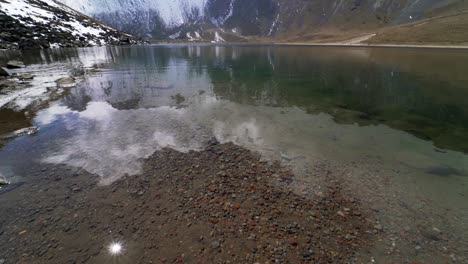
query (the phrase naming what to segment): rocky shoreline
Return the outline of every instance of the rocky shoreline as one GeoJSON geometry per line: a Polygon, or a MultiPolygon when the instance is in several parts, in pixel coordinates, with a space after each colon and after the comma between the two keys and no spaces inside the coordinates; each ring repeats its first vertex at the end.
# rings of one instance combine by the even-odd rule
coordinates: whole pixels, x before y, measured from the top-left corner
{"type": "Polygon", "coordinates": [[[46,107],[51,101],[55,101],[66,93],[68,89],[75,86],[84,73],[84,69],[71,69],[71,72],[64,71],[68,77],[59,78],[47,86],[43,91],[36,87],[35,79],[37,72],[29,71],[25,64],[19,60],[10,60],[4,62],[0,61],[0,123],[2,126],[0,129],[0,147],[7,141],[13,138],[27,134],[34,134],[38,129],[32,126],[31,119],[37,111],[46,107]],[[20,101],[19,106],[17,101],[20,101]]]}
{"type": "Polygon", "coordinates": [[[222,145],[212,139],[203,151],[183,153],[168,149],[159,150],[146,160],[141,174],[122,178],[107,186],[97,185],[98,177],[76,168],[42,165],[32,168],[28,181],[23,184],[14,183],[0,192],[1,197],[10,202],[0,204],[0,223],[3,227],[0,233],[0,263],[107,263],[112,260],[121,263],[352,263],[366,261],[365,253],[377,231],[357,200],[343,193],[338,183],[332,179],[327,180],[327,188],[323,192],[306,197],[296,195],[289,187],[294,178],[290,171],[279,164],[260,161],[260,155],[230,143],[222,145]],[[117,252],[109,252],[111,243],[120,243],[122,250],[117,252]]]}

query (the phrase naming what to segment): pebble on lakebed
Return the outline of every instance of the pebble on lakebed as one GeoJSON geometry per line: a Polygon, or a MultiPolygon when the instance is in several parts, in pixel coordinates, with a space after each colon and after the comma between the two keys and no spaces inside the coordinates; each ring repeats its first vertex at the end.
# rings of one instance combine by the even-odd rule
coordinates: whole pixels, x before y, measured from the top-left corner
{"type": "Polygon", "coordinates": [[[189,262],[194,259],[202,263],[223,263],[228,260],[234,263],[304,263],[355,263],[359,253],[369,245],[375,235],[364,211],[358,215],[350,212],[361,212],[359,203],[342,194],[342,188],[331,179],[321,196],[311,195],[307,197],[295,194],[291,189],[291,172],[277,163],[268,163],[260,160],[260,155],[230,143],[220,144],[213,140],[201,151],[191,151],[183,153],[170,149],[161,149],[145,160],[141,174],[122,178],[105,187],[96,183],[97,177],[62,165],[36,168],[33,180],[24,184],[13,191],[3,194],[1,198],[10,202],[0,204],[0,211],[12,212],[0,215],[0,220],[4,227],[0,233],[0,250],[5,258],[14,263],[21,261],[28,263],[104,263],[109,257],[107,246],[110,233],[125,244],[135,246],[127,248],[123,254],[134,263],[169,262],[189,262]],[[17,231],[28,230],[19,237],[17,231]],[[338,215],[339,210],[345,217],[338,215]]]}

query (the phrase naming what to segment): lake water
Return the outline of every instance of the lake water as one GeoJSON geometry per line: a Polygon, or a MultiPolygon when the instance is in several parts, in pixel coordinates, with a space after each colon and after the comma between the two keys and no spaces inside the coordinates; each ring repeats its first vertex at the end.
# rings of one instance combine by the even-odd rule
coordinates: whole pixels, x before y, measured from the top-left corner
{"type": "Polygon", "coordinates": [[[17,138],[5,144],[0,151],[0,174],[14,182],[28,181],[28,168],[37,163],[65,164],[82,168],[101,177],[101,184],[107,184],[127,174],[139,174],[142,160],[164,146],[183,151],[202,149],[205,143],[214,136],[221,142],[232,142],[261,153],[267,160],[280,160],[296,172],[295,191],[303,195],[320,192],[325,172],[340,179],[347,190],[353,193],[376,215],[386,233],[369,254],[377,261],[407,260],[464,262],[468,257],[468,75],[468,52],[461,50],[270,46],[158,45],[151,46],[48,50],[22,54],[28,70],[35,73],[42,89],[52,80],[72,68],[83,67],[87,72],[80,83],[62,98],[35,114],[32,124],[40,128],[38,135],[17,138]]]}

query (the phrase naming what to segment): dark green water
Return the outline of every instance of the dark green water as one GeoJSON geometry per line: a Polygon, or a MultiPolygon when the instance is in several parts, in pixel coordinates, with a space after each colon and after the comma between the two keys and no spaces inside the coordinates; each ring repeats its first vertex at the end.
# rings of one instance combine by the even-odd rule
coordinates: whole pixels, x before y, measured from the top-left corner
{"type": "MultiPolygon", "coordinates": [[[[259,152],[267,159],[278,159],[295,168],[297,175],[297,192],[307,195],[306,190],[319,190],[321,183],[315,180],[314,166],[321,164],[343,177],[345,184],[372,208],[376,208],[377,216],[388,230],[387,236],[375,249],[374,257],[382,261],[420,258],[424,260],[443,259],[450,254],[436,251],[443,247],[450,248],[457,256],[466,257],[467,241],[462,234],[468,232],[467,184],[468,178],[468,91],[468,52],[463,50],[307,47],[270,46],[191,46],[175,45],[131,47],[54,50],[23,54],[28,69],[36,73],[43,88],[54,76],[43,68],[66,69],[80,66],[88,70],[82,82],[61,99],[37,113],[31,122],[41,129],[34,137],[21,137],[7,143],[0,152],[0,173],[16,181],[27,181],[27,169],[31,163],[62,163],[83,168],[102,177],[106,184],[126,174],[139,173],[141,160],[162,147],[168,146],[183,151],[198,149],[213,136],[223,142],[230,141],[259,152]],[[416,239],[421,226],[425,229],[435,227],[450,235],[450,241],[429,242],[422,251],[414,249],[422,243],[416,239]],[[399,239],[399,234],[408,229],[415,231],[415,241],[399,239]],[[404,257],[394,259],[382,253],[396,247],[404,257]]],[[[6,123],[14,121],[4,117],[6,123]]]]}
{"type": "MultiPolygon", "coordinates": [[[[216,97],[251,105],[286,106],[298,106],[310,113],[324,112],[332,115],[338,123],[357,123],[361,125],[384,124],[396,129],[405,131],[423,139],[432,141],[437,147],[466,152],[468,147],[468,52],[455,50],[406,49],[322,48],[300,47],[251,47],[247,46],[201,47],[140,47],[132,49],[113,49],[98,51],[107,57],[98,63],[111,64],[110,68],[121,70],[144,67],[147,77],[133,76],[133,80],[124,80],[130,85],[135,85],[132,90],[140,89],[142,85],[150,88],[152,78],[157,79],[152,74],[165,74],[173,65],[175,60],[184,61],[186,69],[178,74],[183,78],[191,78],[196,75],[208,78],[216,97]]],[[[27,63],[78,62],[82,53],[74,49],[64,51],[53,51],[48,54],[26,54],[27,63]]],[[[95,54],[85,60],[92,60],[95,54]]],[[[116,76],[117,80],[123,76],[116,76]]]]}
{"type": "Polygon", "coordinates": [[[347,50],[333,49],[289,48],[246,48],[236,51],[236,48],[224,48],[226,55],[221,65],[213,56],[202,56],[200,60],[193,60],[193,67],[208,66],[208,73],[213,82],[215,95],[242,103],[277,106],[298,106],[310,113],[325,112],[331,114],[338,123],[357,123],[361,125],[378,124],[385,124],[393,128],[408,132],[420,138],[433,141],[437,147],[468,152],[468,77],[465,73],[468,69],[468,54],[464,52],[437,51],[431,50],[391,50],[383,49],[365,50],[355,49],[347,50]]]}

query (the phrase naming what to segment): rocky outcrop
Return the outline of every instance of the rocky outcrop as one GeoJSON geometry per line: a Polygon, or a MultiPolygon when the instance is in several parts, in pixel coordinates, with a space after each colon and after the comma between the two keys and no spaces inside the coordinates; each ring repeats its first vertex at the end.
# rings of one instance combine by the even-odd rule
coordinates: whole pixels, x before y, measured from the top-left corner
{"type": "Polygon", "coordinates": [[[21,61],[15,60],[11,60],[13,61],[8,61],[6,65],[7,68],[10,69],[16,69],[25,67],[24,63],[21,61]]]}
{"type": "Polygon", "coordinates": [[[45,49],[53,47],[83,47],[101,45],[122,45],[135,44],[142,41],[139,39],[103,25],[96,21],[77,12],[60,5],[51,0],[5,0],[0,3],[0,49],[45,49]]]}

